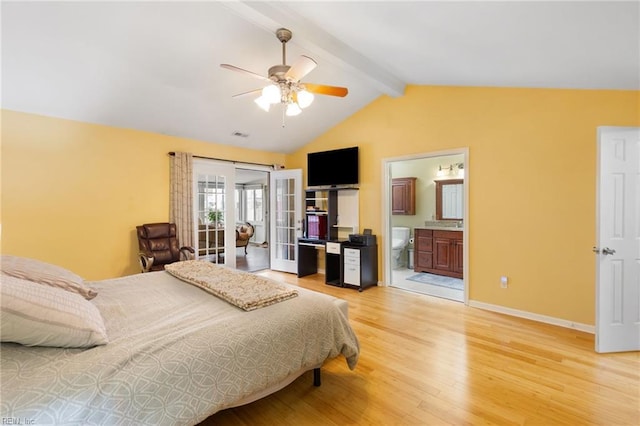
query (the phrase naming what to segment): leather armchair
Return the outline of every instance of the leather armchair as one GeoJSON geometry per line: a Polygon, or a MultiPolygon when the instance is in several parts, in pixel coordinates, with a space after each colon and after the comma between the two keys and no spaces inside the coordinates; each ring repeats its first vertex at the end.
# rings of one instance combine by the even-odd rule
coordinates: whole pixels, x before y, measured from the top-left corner
{"type": "Polygon", "coordinates": [[[140,251],[138,256],[142,272],[157,271],[164,270],[164,265],[183,260],[193,259],[195,251],[192,247],[180,247],[178,241],[176,233],[176,225],[172,223],[152,223],[150,224],[145,224],[136,227],[139,246],[140,251]]]}

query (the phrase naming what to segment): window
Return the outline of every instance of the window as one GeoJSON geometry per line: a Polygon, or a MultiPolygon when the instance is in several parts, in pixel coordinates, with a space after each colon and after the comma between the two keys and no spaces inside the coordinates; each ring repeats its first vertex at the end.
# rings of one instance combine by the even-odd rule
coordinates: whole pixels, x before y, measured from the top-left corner
{"type": "Polygon", "coordinates": [[[236,186],[235,193],[235,205],[236,217],[238,221],[242,222],[244,217],[242,209],[242,206],[243,202],[242,197],[243,191],[241,186],[236,186]]]}
{"type": "Polygon", "coordinates": [[[254,188],[248,188],[244,190],[245,196],[245,220],[252,223],[257,222],[261,222],[264,220],[263,203],[263,198],[264,190],[262,186],[254,188]]]}

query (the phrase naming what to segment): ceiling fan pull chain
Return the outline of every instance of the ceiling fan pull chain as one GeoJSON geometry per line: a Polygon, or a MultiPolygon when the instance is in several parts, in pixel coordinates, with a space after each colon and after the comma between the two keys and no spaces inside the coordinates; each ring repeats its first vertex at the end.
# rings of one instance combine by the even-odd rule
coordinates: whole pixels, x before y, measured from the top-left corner
{"type": "MultiPolygon", "coordinates": [[[[286,127],[285,126],[285,108],[284,106],[281,108],[282,114],[282,128],[286,127]]],[[[281,104],[283,105],[285,104],[281,104]]]]}

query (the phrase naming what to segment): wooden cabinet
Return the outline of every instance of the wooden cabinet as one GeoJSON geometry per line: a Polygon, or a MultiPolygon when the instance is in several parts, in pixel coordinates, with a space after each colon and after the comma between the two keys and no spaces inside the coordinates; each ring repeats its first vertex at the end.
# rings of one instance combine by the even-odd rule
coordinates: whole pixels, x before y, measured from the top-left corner
{"type": "Polygon", "coordinates": [[[462,232],[457,232],[460,234],[458,238],[452,241],[452,254],[453,254],[451,271],[455,273],[459,274],[459,278],[463,278],[463,257],[464,259],[463,251],[463,247],[462,232]]]}
{"type": "Polygon", "coordinates": [[[463,231],[451,231],[420,229],[415,229],[414,271],[419,272],[426,272],[460,278],[463,277],[463,231]]]}
{"type": "Polygon", "coordinates": [[[419,272],[433,269],[433,231],[424,229],[415,229],[414,248],[414,271],[419,272]]]}
{"type": "Polygon", "coordinates": [[[397,215],[415,215],[415,195],[416,177],[405,177],[403,178],[396,178],[392,179],[392,214],[397,215]]]}

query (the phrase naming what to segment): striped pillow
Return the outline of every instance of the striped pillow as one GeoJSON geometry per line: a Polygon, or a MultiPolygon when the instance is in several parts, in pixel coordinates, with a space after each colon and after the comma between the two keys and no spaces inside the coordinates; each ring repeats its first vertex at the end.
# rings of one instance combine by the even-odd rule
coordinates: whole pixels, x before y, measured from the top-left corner
{"type": "Polygon", "coordinates": [[[84,281],[81,277],[70,271],[64,268],[38,260],[29,258],[7,255],[1,255],[1,269],[4,274],[42,284],[60,288],[82,295],[85,299],[89,300],[93,298],[97,295],[96,291],[84,285],[84,281]]]}
{"type": "Polygon", "coordinates": [[[77,348],[91,347],[106,344],[108,339],[103,319],[97,307],[76,293],[5,275],[0,276],[0,336],[2,342],[14,342],[29,346],[43,346],[77,348]]]}

